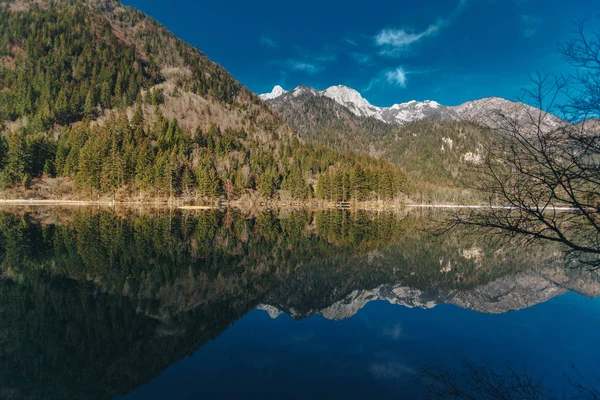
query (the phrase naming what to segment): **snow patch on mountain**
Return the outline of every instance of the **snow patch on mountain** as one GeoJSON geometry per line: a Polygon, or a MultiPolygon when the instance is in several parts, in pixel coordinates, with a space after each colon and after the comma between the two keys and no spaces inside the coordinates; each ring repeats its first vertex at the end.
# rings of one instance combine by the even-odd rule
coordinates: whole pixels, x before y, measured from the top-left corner
{"type": "Polygon", "coordinates": [[[306,93],[310,93],[314,96],[321,96],[329,98],[348,109],[350,112],[359,117],[371,117],[390,124],[404,124],[418,121],[424,119],[455,120],[459,119],[455,113],[448,110],[448,108],[434,101],[428,100],[421,102],[413,100],[405,103],[395,104],[390,107],[378,107],[371,104],[356,90],[343,85],[336,85],[320,91],[304,86],[299,86],[291,91],[287,92],[279,86],[274,87],[272,92],[260,95],[261,99],[272,101],[286,101],[286,95],[297,98],[306,93]]]}
{"type": "Polygon", "coordinates": [[[363,98],[359,92],[351,88],[341,85],[330,87],[319,93],[324,96],[332,99],[338,103],[348,108],[354,115],[365,117],[373,117],[382,120],[381,113],[381,108],[371,105],[367,100],[363,98]]]}
{"type": "Polygon", "coordinates": [[[283,95],[288,92],[279,85],[276,85],[272,90],[270,93],[262,94],[259,97],[264,100],[269,100],[277,98],[283,95]]]}
{"type": "Polygon", "coordinates": [[[371,104],[356,90],[343,85],[336,85],[320,91],[304,86],[299,86],[290,92],[286,92],[281,86],[275,86],[271,93],[260,95],[262,99],[272,101],[285,102],[289,97],[296,98],[307,93],[316,97],[321,96],[330,98],[358,117],[371,117],[390,124],[402,125],[427,119],[445,122],[452,121],[471,121],[487,127],[496,128],[508,118],[519,122],[534,121],[538,119],[534,116],[543,114],[543,126],[548,130],[556,129],[565,122],[551,114],[547,114],[536,108],[520,102],[515,102],[496,97],[491,97],[467,102],[457,106],[445,106],[435,101],[427,100],[421,102],[414,100],[403,103],[395,104],[389,107],[378,107],[371,104]]]}

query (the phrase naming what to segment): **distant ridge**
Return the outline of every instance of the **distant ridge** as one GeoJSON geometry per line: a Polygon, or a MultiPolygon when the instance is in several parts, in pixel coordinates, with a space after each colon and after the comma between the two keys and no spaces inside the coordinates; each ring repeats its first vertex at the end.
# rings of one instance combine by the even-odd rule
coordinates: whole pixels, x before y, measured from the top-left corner
{"type": "MultiPolygon", "coordinates": [[[[360,117],[370,117],[391,124],[403,125],[427,119],[442,121],[466,121],[477,122],[485,126],[493,127],[494,117],[499,115],[517,118],[524,118],[527,112],[540,112],[539,110],[520,102],[515,102],[497,97],[490,97],[466,102],[458,106],[446,106],[432,100],[418,101],[414,100],[402,103],[394,104],[389,107],[378,107],[371,104],[355,89],[342,85],[332,86],[322,91],[317,90],[303,86],[299,86],[288,92],[279,85],[274,87],[272,92],[260,95],[261,99],[278,104],[281,108],[287,102],[297,97],[302,93],[309,92],[315,96],[327,97],[348,109],[354,115],[360,117]]],[[[545,124],[551,129],[559,125],[562,121],[556,116],[549,114],[545,116],[545,124]]]]}

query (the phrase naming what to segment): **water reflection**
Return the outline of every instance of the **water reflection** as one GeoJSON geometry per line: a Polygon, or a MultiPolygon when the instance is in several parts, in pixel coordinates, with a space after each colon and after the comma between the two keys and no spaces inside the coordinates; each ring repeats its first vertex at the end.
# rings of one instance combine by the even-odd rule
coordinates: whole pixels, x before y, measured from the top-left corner
{"type": "MultiPolygon", "coordinates": [[[[218,337],[235,321],[260,313],[260,325],[283,314],[299,320],[318,314],[331,321],[350,321],[359,310],[376,310],[375,300],[420,309],[446,303],[487,314],[499,314],[533,306],[572,290],[593,298],[600,294],[598,274],[582,270],[565,270],[560,264],[561,257],[552,247],[518,250],[460,232],[432,238],[424,229],[429,220],[411,215],[323,212],[263,213],[250,217],[217,211],[196,213],[167,211],[131,212],[126,216],[113,211],[34,210],[0,213],[0,398],[110,398],[128,393],[156,377],[166,368],[218,337]]],[[[391,359],[373,367],[374,375],[400,374],[402,365],[391,359]]],[[[403,328],[390,322],[385,329],[387,339],[401,337],[403,328]]],[[[297,345],[307,349],[316,341],[296,331],[297,345]]],[[[328,326],[345,336],[344,325],[328,326]]],[[[224,359],[231,357],[221,349],[218,355],[224,359]]],[[[322,370],[322,374],[333,373],[331,368],[322,370]]],[[[242,377],[239,370],[229,376],[242,377]]],[[[331,364],[344,362],[331,358],[331,364]]]]}

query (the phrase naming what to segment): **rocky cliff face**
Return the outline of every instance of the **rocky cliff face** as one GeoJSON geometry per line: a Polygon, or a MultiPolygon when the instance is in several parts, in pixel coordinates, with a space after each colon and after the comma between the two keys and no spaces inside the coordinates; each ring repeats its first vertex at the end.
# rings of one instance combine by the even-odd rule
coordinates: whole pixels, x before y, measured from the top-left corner
{"type": "Polygon", "coordinates": [[[310,93],[310,98],[305,97],[300,101],[313,101],[320,98],[326,98],[331,99],[357,117],[366,118],[372,118],[393,125],[404,125],[422,120],[451,121],[467,121],[491,128],[496,128],[507,118],[520,124],[530,124],[536,121],[541,117],[543,127],[549,130],[556,129],[563,122],[555,116],[523,103],[511,101],[496,97],[492,97],[466,102],[458,106],[446,106],[432,100],[404,102],[387,107],[378,107],[371,104],[357,90],[341,85],[336,85],[320,91],[300,85],[289,93],[280,86],[275,86],[272,92],[260,96],[263,100],[267,100],[281,112],[289,108],[297,107],[298,97],[303,94],[310,93]]]}

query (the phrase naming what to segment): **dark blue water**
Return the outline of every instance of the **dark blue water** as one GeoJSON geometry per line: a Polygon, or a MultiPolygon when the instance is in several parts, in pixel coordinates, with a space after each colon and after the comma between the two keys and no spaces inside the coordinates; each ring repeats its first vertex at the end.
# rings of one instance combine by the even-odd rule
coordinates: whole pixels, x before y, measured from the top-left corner
{"type": "Polygon", "coordinates": [[[559,249],[544,244],[525,248],[456,230],[435,237],[427,233],[432,220],[426,216],[339,212],[262,212],[250,217],[227,211],[191,213],[162,210],[143,212],[87,209],[50,211],[18,209],[0,214],[0,399],[94,399],[301,398],[425,398],[432,393],[431,377],[445,377],[461,390],[471,388],[474,375],[498,378],[506,389],[512,382],[505,377],[530,377],[544,387],[539,400],[566,393],[566,399],[581,399],[568,381],[587,379],[585,387],[600,388],[596,367],[600,352],[600,273],[583,268],[566,270],[559,249]]]}
{"type": "Polygon", "coordinates": [[[598,371],[600,328],[600,300],[569,293],[530,308],[499,315],[488,315],[450,305],[439,305],[432,309],[409,308],[378,301],[370,303],[348,320],[331,321],[317,315],[297,321],[284,314],[272,320],[265,311],[257,310],[248,313],[220,336],[189,357],[173,365],[151,382],[130,394],[126,399],[173,398],[332,398],[356,398],[392,396],[399,398],[421,398],[425,396],[419,373],[423,368],[436,367],[459,368],[464,359],[502,371],[510,368],[525,369],[532,375],[543,378],[548,387],[558,392],[565,388],[565,374],[573,374],[572,363],[582,373],[589,376],[598,371]]]}

